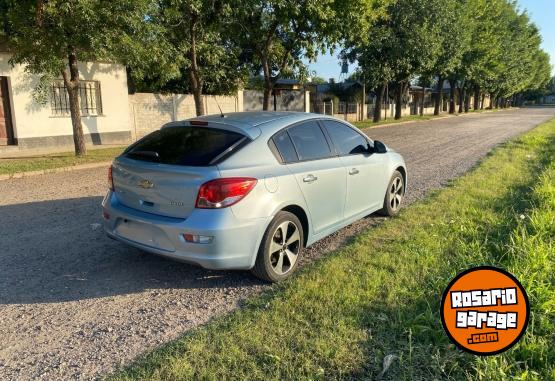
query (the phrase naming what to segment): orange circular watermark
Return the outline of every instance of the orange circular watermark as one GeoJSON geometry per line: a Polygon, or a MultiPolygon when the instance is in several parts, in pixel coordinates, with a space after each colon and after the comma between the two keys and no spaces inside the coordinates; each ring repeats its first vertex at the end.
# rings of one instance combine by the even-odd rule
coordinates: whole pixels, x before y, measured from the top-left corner
{"type": "Polygon", "coordinates": [[[513,275],[504,270],[489,266],[480,266],[465,271],[459,274],[450,282],[443,295],[441,305],[441,315],[443,327],[451,340],[460,348],[471,353],[484,356],[497,354],[506,351],[519,341],[527,327],[530,313],[528,297],[522,285],[513,275]]]}

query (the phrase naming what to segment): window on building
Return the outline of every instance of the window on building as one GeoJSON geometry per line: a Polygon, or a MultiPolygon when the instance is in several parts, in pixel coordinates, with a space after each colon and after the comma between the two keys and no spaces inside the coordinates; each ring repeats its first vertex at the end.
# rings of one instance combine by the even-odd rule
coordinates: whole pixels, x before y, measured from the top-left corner
{"type": "MultiPolygon", "coordinates": [[[[100,82],[96,81],[79,81],[79,96],[82,116],[89,116],[102,115],[102,104],[100,82]]],[[[51,108],[53,116],[66,116],[70,115],[69,97],[65,85],[63,81],[57,81],[53,83],[51,90],[51,108]]]]}

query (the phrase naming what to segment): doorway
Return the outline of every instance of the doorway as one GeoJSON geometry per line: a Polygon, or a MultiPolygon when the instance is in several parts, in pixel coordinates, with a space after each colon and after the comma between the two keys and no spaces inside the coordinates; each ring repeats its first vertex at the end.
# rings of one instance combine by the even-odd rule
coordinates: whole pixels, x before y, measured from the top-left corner
{"type": "Polygon", "coordinates": [[[13,128],[10,97],[8,78],[0,75],[0,146],[11,145],[15,143],[13,128]]]}

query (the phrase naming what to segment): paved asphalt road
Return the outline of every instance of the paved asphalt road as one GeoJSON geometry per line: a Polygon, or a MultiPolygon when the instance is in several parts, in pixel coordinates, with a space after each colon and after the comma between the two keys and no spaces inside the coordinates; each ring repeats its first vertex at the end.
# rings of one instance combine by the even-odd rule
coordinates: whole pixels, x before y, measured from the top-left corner
{"type": "MultiPolygon", "coordinates": [[[[247,272],[223,272],[209,271],[144,254],[106,238],[100,228],[100,202],[106,188],[106,169],[94,169],[17,179],[0,182],[0,380],[50,379],[92,379],[109,372],[138,355],[180,335],[187,330],[237,306],[242,299],[266,287],[247,272]]],[[[381,140],[404,155],[409,169],[409,202],[419,199],[432,189],[437,188],[468,170],[494,146],[555,116],[555,108],[549,109],[527,109],[468,115],[431,121],[376,128],[367,131],[372,138],[381,140]]],[[[315,244],[306,254],[306,258],[314,258],[330,251],[347,241],[351,236],[380,221],[378,217],[370,216],[315,244]]]]}

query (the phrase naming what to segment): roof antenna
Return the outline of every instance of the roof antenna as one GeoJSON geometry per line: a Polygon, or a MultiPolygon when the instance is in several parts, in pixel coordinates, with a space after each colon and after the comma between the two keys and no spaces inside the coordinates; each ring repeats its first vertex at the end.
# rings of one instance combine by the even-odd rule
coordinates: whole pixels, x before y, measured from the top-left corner
{"type": "Polygon", "coordinates": [[[223,113],[221,108],[217,100],[216,96],[213,96],[214,99],[220,112],[220,117],[223,118],[225,117],[224,113],[223,113]]]}

